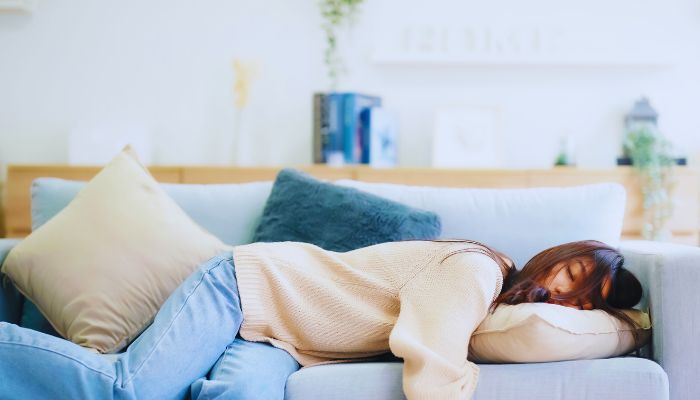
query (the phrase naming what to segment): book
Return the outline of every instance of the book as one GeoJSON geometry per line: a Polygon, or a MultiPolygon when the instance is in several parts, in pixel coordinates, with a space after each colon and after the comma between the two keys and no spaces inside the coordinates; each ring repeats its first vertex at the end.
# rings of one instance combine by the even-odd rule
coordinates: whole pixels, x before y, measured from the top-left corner
{"type": "Polygon", "coordinates": [[[362,162],[362,132],[360,131],[359,122],[361,112],[367,108],[381,106],[382,102],[380,97],[365,94],[350,92],[340,94],[342,95],[342,133],[344,162],[350,164],[357,164],[362,162]]]}
{"type": "Polygon", "coordinates": [[[337,165],[348,164],[358,164],[362,162],[363,140],[360,124],[360,113],[369,107],[382,105],[380,97],[351,92],[332,93],[315,93],[313,97],[313,162],[337,165]]]}
{"type": "Polygon", "coordinates": [[[386,167],[394,167],[397,163],[397,150],[398,120],[394,114],[380,107],[371,107],[363,110],[360,115],[360,126],[362,149],[361,162],[377,168],[386,167]]]}
{"type": "Polygon", "coordinates": [[[338,93],[315,93],[313,97],[313,135],[312,139],[313,149],[312,154],[314,163],[322,163],[343,164],[342,117],[342,110],[341,105],[342,95],[338,93]]]}
{"type": "Polygon", "coordinates": [[[312,163],[325,163],[325,157],[322,150],[327,147],[328,135],[328,112],[326,94],[324,93],[315,93],[313,97],[313,135],[312,139],[313,145],[312,163]]]}
{"type": "Polygon", "coordinates": [[[344,162],[344,153],[343,124],[344,120],[343,115],[343,94],[339,93],[328,93],[326,96],[326,102],[328,122],[328,127],[326,133],[327,138],[323,150],[324,163],[333,165],[342,165],[344,162]]]}

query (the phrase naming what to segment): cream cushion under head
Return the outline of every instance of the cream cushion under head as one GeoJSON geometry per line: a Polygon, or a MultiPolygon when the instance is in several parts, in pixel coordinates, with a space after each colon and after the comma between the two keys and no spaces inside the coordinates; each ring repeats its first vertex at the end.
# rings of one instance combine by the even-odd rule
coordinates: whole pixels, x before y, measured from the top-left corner
{"type": "MultiPolygon", "coordinates": [[[[631,329],[616,318],[601,310],[581,310],[547,303],[524,303],[517,305],[500,305],[482,321],[470,340],[469,358],[476,362],[510,363],[517,362],[544,362],[604,358],[622,355],[632,352],[636,347],[631,329]]],[[[623,311],[642,327],[637,330],[641,345],[648,341],[651,331],[651,327],[648,314],[635,310],[623,311]]]]}
{"type": "Polygon", "coordinates": [[[59,334],[80,345],[104,353],[116,352],[124,347],[146,328],[162,304],[175,288],[201,263],[226,249],[224,244],[193,222],[164,192],[148,172],[139,163],[129,149],[125,149],[85,186],[71,203],[53,218],[21,242],[11,251],[2,267],[2,272],[7,275],[24,295],[36,304],[59,334]]]}

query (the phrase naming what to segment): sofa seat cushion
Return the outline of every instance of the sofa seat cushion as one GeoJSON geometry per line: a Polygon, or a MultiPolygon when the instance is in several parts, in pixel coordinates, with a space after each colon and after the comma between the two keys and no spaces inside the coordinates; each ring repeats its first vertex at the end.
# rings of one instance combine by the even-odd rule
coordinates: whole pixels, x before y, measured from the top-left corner
{"type": "MultiPolygon", "coordinates": [[[[608,399],[627,400],[668,399],[669,391],[667,375],[660,366],[652,361],[641,358],[626,357],[620,358],[530,364],[482,364],[478,385],[473,400],[549,399],[586,400],[608,399]]],[[[291,400],[308,400],[321,399],[328,400],[365,399],[384,400],[405,399],[402,389],[402,362],[378,362],[323,365],[302,369],[288,377],[285,398],[291,400]]]]}

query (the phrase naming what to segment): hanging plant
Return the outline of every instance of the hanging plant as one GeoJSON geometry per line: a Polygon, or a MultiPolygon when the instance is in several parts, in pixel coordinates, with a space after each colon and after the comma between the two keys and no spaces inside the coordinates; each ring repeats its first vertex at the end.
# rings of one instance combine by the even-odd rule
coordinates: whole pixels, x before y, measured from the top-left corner
{"type": "Polygon", "coordinates": [[[357,12],[358,6],[365,0],[321,0],[319,6],[323,22],[322,27],[326,37],[326,47],[324,53],[324,62],[326,66],[332,91],[337,88],[339,76],[343,69],[344,65],[342,60],[338,53],[338,30],[342,25],[351,23],[357,12]]]}
{"type": "Polygon", "coordinates": [[[641,179],[644,215],[644,223],[641,235],[646,239],[653,240],[666,240],[670,238],[670,232],[666,226],[673,212],[673,205],[670,195],[673,183],[673,170],[674,160],[671,154],[671,144],[653,129],[649,127],[642,127],[630,131],[626,134],[623,145],[625,155],[631,158],[633,167],[638,173],[641,179]]]}

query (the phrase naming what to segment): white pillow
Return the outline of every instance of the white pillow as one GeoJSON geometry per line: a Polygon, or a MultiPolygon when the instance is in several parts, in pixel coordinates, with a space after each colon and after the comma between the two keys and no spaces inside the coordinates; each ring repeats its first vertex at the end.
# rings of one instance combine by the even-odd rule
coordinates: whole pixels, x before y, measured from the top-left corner
{"type": "MultiPolygon", "coordinates": [[[[473,334],[470,342],[469,359],[475,362],[511,363],[530,362],[543,362],[603,358],[628,354],[636,348],[631,329],[616,318],[601,310],[582,310],[546,303],[526,303],[517,305],[500,305],[493,314],[488,315],[473,334]]],[[[648,315],[637,310],[625,310],[626,314],[639,323],[642,328],[637,330],[642,345],[648,341],[651,331],[651,326],[648,315]]]]}
{"type": "Polygon", "coordinates": [[[477,240],[505,253],[513,259],[519,269],[538,252],[563,243],[590,239],[602,241],[612,246],[618,246],[623,222],[626,197],[624,186],[616,183],[608,183],[562,188],[490,189],[429,187],[370,183],[342,179],[336,184],[352,187],[416,207],[438,213],[442,222],[442,238],[456,238],[477,240]]]}

